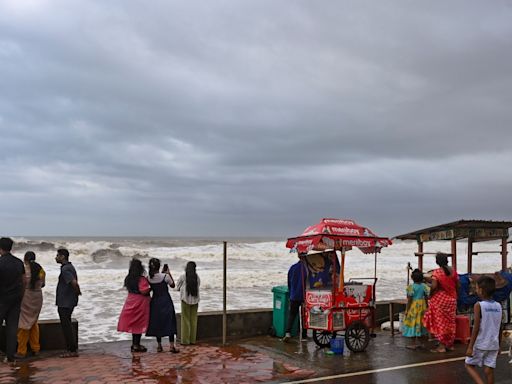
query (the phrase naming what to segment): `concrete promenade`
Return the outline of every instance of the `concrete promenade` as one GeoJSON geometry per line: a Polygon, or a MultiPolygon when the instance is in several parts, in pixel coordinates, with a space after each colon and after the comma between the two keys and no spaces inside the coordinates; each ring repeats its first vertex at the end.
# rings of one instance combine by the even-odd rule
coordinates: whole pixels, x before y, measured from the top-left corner
{"type": "MultiPolygon", "coordinates": [[[[44,353],[37,357],[18,362],[14,368],[0,363],[0,383],[186,383],[295,383],[391,383],[438,384],[471,383],[464,369],[463,357],[466,345],[457,344],[455,351],[444,354],[434,354],[426,350],[410,351],[405,348],[405,340],[399,336],[392,337],[387,333],[380,333],[370,344],[366,352],[345,357],[326,355],[324,350],[319,350],[311,339],[300,344],[296,339],[286,344],[275,338],[264,336],[232,341],[224,348],[218,342],[201,343],[195,346],[183,347],[178,355],[168,352],[156,353],[156,343],[152,340],[143,341],[149,352],[133,354],[129,351],[130,342],[101,343],[81,346],[80,357],[71,359],[60,359],[56,351],[44,353]]],[[[500,384],[512,383],[512,364],[507,363],[511,358],[503,354],[499,357],[495,383],[500,384]]]]}

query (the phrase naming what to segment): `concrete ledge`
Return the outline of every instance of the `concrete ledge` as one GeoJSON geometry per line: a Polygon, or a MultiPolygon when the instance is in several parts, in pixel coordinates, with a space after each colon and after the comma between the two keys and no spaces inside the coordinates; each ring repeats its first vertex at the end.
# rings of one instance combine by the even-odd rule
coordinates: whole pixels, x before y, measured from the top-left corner
{"type": "MultiPolygon", "coordinates": [[[[63,335],[59,320],[39,320],[40,338],[41,350],[66,350],[66,345],[65,340],[63,335]]],[[[0,349],[5,351],[5,326],[2,326],[0,330],[0,349]]],[[[78,321],[73,318],[72,323],[78,343],[78,321]]]]}
{"type": "MultiPolygon", "coordinates": [[[[383,301],[376,301],[376,310],[375,314],[376,318],[376,324],[380,326],[383,323],[390,320],[389,311],[389,300],[383,301]]],[[[394,316],[395,320],[398,320],[399,313],[405,311],[406,305],[404,304],[400,304],[394,303],[394,316]]]]}
{"type": "MultiPolygon", "coordinates": [[[[56,350],[67,349],[66,344],[59,320],[39,320],[40,334],[40,342],[42,350],[56,350]]],[[[72,317],[72,325],[76,337],[76,341],[78,344],[78,321],[72,317]]]]}
{"type": "MultiPolygon", "coordinates": [[[[266,308],[263,309],[231,310],[227,312],[227,338],[246,338],[256,336],[267,335],[272,325],[272,318],[273,312],[272,308],[266,308]]],[[[205,340],[218,339],[222,338],[222,311],[198,312],[198,319],[197,340],[205,340]]],[[[59,320],[39,320],[40,332],[40,341],[42,350],[64,350],[66,347],[59,320]]],[[[389,312],[388,301],[377,302],[376,313],[376,320],[379,325],[383,322],[389,320],[389,312]]],[[[0,330],[0,348],[5,351],[5,331],[3,326],[0,330]]],[[[396,316],[406,307],[395,304],[395,312],[396,316]]],[[[181,314],[177,313],[178,339],[180,336],[180,328],[181,314]]],[[[72,319],[72,323],[76,335],[78,335],[78,323],[76,319],[72,319]]]]}
{"type": "MultiPolygon", "coordinates": [[[[249,337],[267,334],[272,324],[272,309],[250,309],[246,310],[235,310],[227,311],[227,336],[231,338],[240,338],[249,337]]],[[[223,315],[222,311],[212,311],[210,312],[202,312],[198,313],[197,337],[198,340],[222,338],[222,327],[223,315]]],[[[180,331],[181,314],[177,314],[178,330],[178,338],[180,337],[181,329],[180,331]]]]}
{"type": "MultiPolygon", "coordinates": [[[[241,338],[250,337],[269,334],[268,333],[272,325],[273,308],[266,308],[264,309],[232,310],[227,312],[227,337],[232,338],[241,338]]],[[[204,312],[198,313],[198,322],[197,339],[200,340],[222,338],[222,311],[214,311],[210,312],[204,312]]],[[[389,319],[389,301],[380,301],[376,303],[376,322],[378,326],[389,319]]],[[[395,316],[398,320],[398,313],[405,310],[405,305],[395,304],[395,316]]],[[[177,313],[178,331],[178,339],[180,336],[180,325],[181,315],[177,313]]]]}

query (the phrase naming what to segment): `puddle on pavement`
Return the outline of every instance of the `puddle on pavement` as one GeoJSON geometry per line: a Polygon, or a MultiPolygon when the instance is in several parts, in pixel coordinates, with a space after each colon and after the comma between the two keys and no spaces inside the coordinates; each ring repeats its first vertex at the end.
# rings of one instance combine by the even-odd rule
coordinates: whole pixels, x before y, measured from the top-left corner
{"type": "Polygon", "coordinates": [[[165,384],[170,383],[179,383],[184,384],[202,382],[210,384],[230,382],[260,383],[262,382],[303,379],[311,376],[315,372],[302,369],[276,360],[262,353],[251,351],[238,345],[221,347],[204,345],[198,345],[182,348],[178,355],[167,352],[158,353],[152,352],[121,356],[88,352],[75,359],[61,359],[57,357],[42,358],[18,363],[16,370],[4,365],[0,367],[0,383],[10,382],[23,384],[71,382],[78,383],[101,382],[124,383],[137,382],[165,384]]]}

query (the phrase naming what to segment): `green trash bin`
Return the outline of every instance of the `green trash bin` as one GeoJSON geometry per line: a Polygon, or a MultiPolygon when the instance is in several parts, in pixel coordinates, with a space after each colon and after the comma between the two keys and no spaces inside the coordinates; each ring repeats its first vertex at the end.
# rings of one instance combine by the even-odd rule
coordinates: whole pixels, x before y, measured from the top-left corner
{"type": "MultiPolygon", "coordinates": [[[[288,286],[276,286],[272,288],[273,296],[273,329],[276,337],[284,337],[289,316],[289,297],[288,286]]],[[[300,312],[298,317],[297,315],[291,331],[291,335],[295,337],[298,333],[299,325],[299,320],[300,312]]]]}

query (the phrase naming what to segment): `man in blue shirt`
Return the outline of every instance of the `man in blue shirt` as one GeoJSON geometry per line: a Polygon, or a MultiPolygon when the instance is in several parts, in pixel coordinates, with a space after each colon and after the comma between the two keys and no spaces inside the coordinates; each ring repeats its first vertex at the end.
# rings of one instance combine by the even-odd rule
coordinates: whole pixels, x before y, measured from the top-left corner
{"type": "MultiPolygon", "coordinates": [[[[288,272],[288,288],[290,299],[290,311],[285,335],[283,341],[288,341],[291,337],[291,330],[296,318],[299,313],[299,309],[302,305],[304,301],[304,293],[305,287],[304,287],[307,275],[307,267],[304,259],[307,254],[301,253],[299,256],[299,261],[291,266],[288,272]]],[[[305,340],[307,336],[307,330],[302,328],[302,336],[305,340]]]]}

